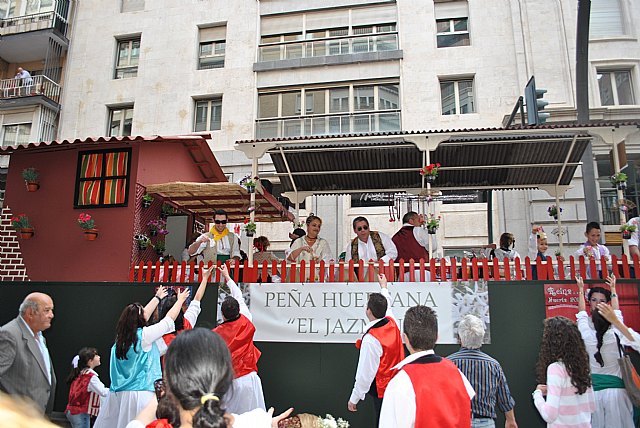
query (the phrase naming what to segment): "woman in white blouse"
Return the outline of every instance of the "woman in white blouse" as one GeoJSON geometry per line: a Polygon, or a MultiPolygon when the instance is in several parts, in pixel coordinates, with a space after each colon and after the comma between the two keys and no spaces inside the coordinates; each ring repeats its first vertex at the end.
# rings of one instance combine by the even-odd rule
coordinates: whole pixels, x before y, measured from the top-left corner
{"type": "Polygon", "coordinates": [[[327,263],[333,260],[333,256],[329,244],[326,240],[318,236],[320,232],[322,224],[322,220],[317,216],[311,214],[306,220],[306,235],[299,238],[293,242],[287,256],[287,260],[298,263],[304,260],[306,264],[306,276],[309,277],[309,264],[312,260],[316,262],[316,281],[318,277],[318,263],[323,260],[327,263]]]}

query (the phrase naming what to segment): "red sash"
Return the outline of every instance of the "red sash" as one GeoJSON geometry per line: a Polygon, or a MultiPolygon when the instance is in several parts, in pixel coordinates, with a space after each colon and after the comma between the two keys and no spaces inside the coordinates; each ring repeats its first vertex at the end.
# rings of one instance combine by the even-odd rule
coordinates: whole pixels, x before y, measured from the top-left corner
{"type": "Polygon", "coordinates": [[[238,378],[248,374],[254,371],[257,372],[257,362],[260,357],[261,353],[255,346],[253,342],[253,338],[255,333],[255,327],[249,319],[241,314],[237,319],[225,322],[216,327],[213,331],[220,335],[226,343],[231,354],[235,377],[238,378]]]}

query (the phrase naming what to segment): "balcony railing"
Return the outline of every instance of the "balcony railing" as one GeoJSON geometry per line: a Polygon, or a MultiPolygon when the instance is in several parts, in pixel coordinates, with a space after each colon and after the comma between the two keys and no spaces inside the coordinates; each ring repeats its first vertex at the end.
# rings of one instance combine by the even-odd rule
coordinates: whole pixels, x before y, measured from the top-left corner
{"type": "Polygon", "coordinates": [[[327,115],[307,116],[295,118],[259,120],[256,124],[256,138],[280,138],[302,136],[329,135],[355,133],[362,133],[392,131],[399,131],[401,127],[401,112],[396,110],[371,113],[348,113],[336,115],[327,115]]]}
{"type": "MultiPolygon", "coordinates": [[[[67,24],[67,19],[55,10],[46,12],[29,15],[16,16],[0,20],[0,33],[4,36],[11,34],[15,34],[45,29],[54,28],[62,34],[66,36],[67,24]]],[[[63,4],[62,10],[68,7],[63,4]]]]}
{"type": "MultiPolygon", "coordinates": [[[[635,272],[640,272],[640,262],[636,256],[631,260],[624,256],[620,258],[612,254],[611,260],[586,260],[582,256],[578,258],[571,256],[566,260],[561,257],[531,260],[527,257],[513,261],[493,259],[435,259],[404,262],[400,261],[359,263],[349,262],[329,263],[321,262],[299,263],[275,262],[249,265],[247,261],[226,262],[232,270],[231,275],[237,283],[242,276],[242,282],[268,282],[268,277],[278,276],[281,282],[376,282],[376,272],[384,272],[389,280],[398,282],[451,281],[463,280],[512,281],[549,280],[575,280],[577,276],[597,279],[601,270],[604,277],[611,273],[618,278],[635,278],[635,272]]],[[[186,263],[150,262],[141,262],[130,267],[129,282],[191,282],[200,281],[203,264],[186,263]]],[[[216,269],[211,281],[220,282],[220,272],[216,269]]]]}
{"type": "Polygon", "coordinates": [[[259,62],[303,58],[320,57],[327,56],[398,50],[398,33],[383,33],[372,35],[333,37],[327,38],[271,44],[266,44],[259,47],[259,62]]]}
{"type": "Polygon", "coordinates": [[[59,85],[44,75],[32,76],[34,77],[15,79],[16,78],[0,80],[0,99],[7,99],[28,97],[42,95],[59,104],[60,92],[61,89],[59,85]]]}

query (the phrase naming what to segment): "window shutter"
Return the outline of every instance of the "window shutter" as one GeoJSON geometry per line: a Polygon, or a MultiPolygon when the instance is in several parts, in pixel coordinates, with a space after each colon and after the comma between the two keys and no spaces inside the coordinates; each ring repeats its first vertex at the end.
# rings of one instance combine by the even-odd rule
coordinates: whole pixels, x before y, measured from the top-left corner
{"type": "Polygon", "coordinates": [[[468,1],[453,1],[451,2],[435,3],[435,20],[443,19],[460,18],[468,17],[468,1]]]}
{"type": "Polygon", "coordinates": [[[302,33],[303,18],[302,14],[287,14],[289,15],[265,16],[261,17],[261,21],[260,23],[262,36],[286,34],[291,33],[302,33]]]}
{"type": "Polygon", "coordinates": [[[323,29],[327,29],[348,27],[348,21],[349,17],[348,13],[348,9],[335,9],[333,10],[305,13],[305,25],[306,31],[323,29]]]}
{"type": "Polygon", "coordinates": [[[597,38],[611,36],[619,36],[624,35],[624,27],[622,18],[621,7],[619,0],[591,0],[590,25],[589,31],[591,38],[597,38]]]}
{"type": "Polygon", "coordinates": [[[379,5],[374,7],[356,8],[352,9],[352,26],[358,26],[379,24],[388,23],[393,23],[397,22],[397,7],[395,1],[394,3],[379,5]]]}
{"type": "Polygon", "coordinates": [[[200,28],[199,33],[200,43],[224,40],[226,39],[226,26],[216,26],[214,27],[200,28]]]}

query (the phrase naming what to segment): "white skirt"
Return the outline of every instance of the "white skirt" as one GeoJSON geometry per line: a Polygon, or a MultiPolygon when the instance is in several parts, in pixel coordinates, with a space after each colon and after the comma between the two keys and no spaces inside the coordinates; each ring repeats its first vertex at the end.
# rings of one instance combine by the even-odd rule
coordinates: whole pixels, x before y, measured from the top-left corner
{"type": "Polygon", "coordinates": [[[223,407],[228,413],[240,414],[251,411],[258,408],[266,411],[261,381],[256,372],[252,372],[244,376],[234,379],[231,388],[223,398],[223,407]]]}
{"type": "Polygon", "coordinates": [[[592,428],[634,428],[633,417],[633,406],[629,397],[625,389],[619,388],[610,388],[595,392],[596,410],[592,415],[592,428]]]}
{"type": "Polygon", "coordinates": [[[94,428],[125,428],[129,422],[136,418],[140,411],[154,398],[154,392],[148,391],[132,391],[112,392],[110,391],[108,395],[101,404],[100,410],[94,426],[94,428]]]}

